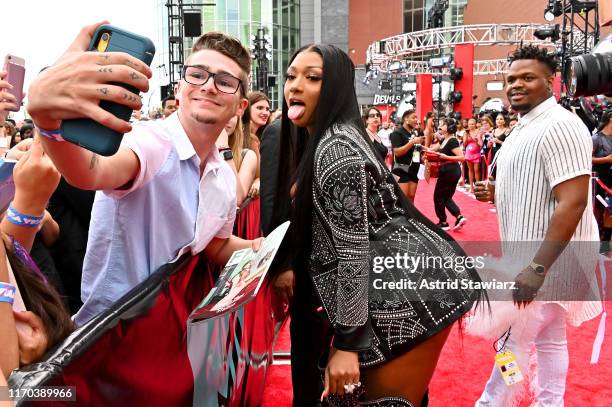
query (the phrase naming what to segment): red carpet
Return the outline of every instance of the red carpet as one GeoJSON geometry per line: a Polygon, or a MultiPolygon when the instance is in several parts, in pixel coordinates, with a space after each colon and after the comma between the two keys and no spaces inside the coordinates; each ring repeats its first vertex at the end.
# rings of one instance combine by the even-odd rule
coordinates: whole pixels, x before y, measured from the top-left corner
{"type": "MultiPolygon", "coordinates": [[[[430,407],[445,406],[462,407],[472,406],[481,393],[492,369],[494,352],[490,342],[469,336],[460,336],[456,327],[450,336],[444,349],[430,387],[430,407]]],[[[599,363],[595,365],[590,365],[590,356],[599,318],[584,324],[579,328],[568,327],[568,337],[570,361],[565,402],[567,406],[583,406],[602,407],[611,405],[612,391],[609,381],[612,376],[612,353],[608,348],[611,337],[612,317],[608,316],[607,321],[608,331],[606,335],[599,363]]],[[[462,230],[450,233],[458,240],[467,241],[499,240],[497,218],[492,204],[479,203],[467,194],[459,191],[455,195],[455,200],[468,222],[462,230]]],[[[263,403],[264,407],[281,407],[290,406],[292,397],[291,386],[290,365],[274,365],[269,374],[263,403]]],[[[416,205],[424,214],[437,223],[433,206],[433,182],[429,185],[421,181],[417,194],[416,205]]],[[[276,346],[277,350],[289,351],[290,345],[288,323],[280,333],[276,346]]],[[[530,406],[531,400],[525,400],[520,407],[530,406]]],[[[607,302],[608,309],[612,311],[612,302],[607,302]]],[[[453,218],[449,216],[448,223],[454,222],[453,218]]]]}

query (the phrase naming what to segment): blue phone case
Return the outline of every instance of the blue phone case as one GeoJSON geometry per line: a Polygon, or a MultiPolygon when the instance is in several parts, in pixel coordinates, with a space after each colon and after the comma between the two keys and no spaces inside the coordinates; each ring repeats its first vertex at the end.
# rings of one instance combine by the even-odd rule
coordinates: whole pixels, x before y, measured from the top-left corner
{"type": "MultiPolygon", "coordinates": [[[[91,119],[72,119],[63,121],[61,127],[62,137],[66,140],[101,155],[108,156],[115,154],[118,150],[124,134],[106,127],[91,119]]],[[[106,52],[125,52],[139,59],[150,66],[155,53],[155,47],[151,40],[145,37],[137,35],[110,25],[102,25],[95,32],[89,47],[89,51],[94,51],[103,33],[112,33],[106,52]]],[[[132,113],[132,109],[124,105],[107,101],[100,101],[100,107],[123,120],[128,121],[132,113]]],[[[121,83],[112,83],[123,87],[131,92],[138,94],[138,89],[121,83]]]]}

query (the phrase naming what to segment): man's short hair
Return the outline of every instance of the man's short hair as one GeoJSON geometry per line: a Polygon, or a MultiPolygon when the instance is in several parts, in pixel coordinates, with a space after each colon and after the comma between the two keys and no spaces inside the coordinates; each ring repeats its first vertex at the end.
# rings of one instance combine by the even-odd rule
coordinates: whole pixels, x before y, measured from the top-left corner
{"type": "Polygon", "coordinates": [[[162,108],[165,108],[168,101],[172,100],[176,100],[176,99],[174,95],[169,95],[162,99],[162,108]]]}
{"type": "Polygon", "coordinates": [[[537,60],[547,66],[553,75],[557,71],[557,62],[553,54],[548,52],[547,49],[538,47],[533,45],[527,45],[519,48],[509,55],[508,59],[509,65],[518,60],[537,60]]]}
{"type": "Polygon", "coordinates": [[[402,122],[404,121],[406,117],[410,116],[411,114],[415,113],[415,110],[411,109],[407,110],[402,114],[402,122]]]}
{"type": "Polygon", "coordinates": [[[247,78],[250,72],[251,66],[251,56],[249,52],[238,39],[234,37],[221,32],[208,32],[199,37],[194,43],[192,49],[192,54],[202,50],[214,50],[228,57],[236,62],[243,71],[244,75],[240,78],[243,82],[243,89],[246,94],[248,88],[247,83],[247,78]]]}

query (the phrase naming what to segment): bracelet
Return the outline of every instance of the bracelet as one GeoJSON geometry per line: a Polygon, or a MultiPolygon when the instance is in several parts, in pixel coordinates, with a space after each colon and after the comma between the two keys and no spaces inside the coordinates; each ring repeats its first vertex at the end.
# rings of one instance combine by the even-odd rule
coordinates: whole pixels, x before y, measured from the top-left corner
{"type": "Polygon", "coordinates": [[[61,135],[61,130],[59,129],[53,130],[49,130],[43,129],[37,126],[36,127],[36,128],[41,136],[42,136],[52,141],[58,142],[65,141],[61,135]]]}
{"type": "Polygon", "coordinates": [[[26,215],[14,209],[11,204],[6,212],[6,216],[9,221],[15,225],[33,228],[39,226],[44,218],[44,214],[41,216],[32,216],[26,215]]]}
{"type": "Polygon", "coordinates": [[[16,289],[17,288],[13,285],[8,283],[0,282],[0,302],[4,302],[13,305],[16,289]]]}

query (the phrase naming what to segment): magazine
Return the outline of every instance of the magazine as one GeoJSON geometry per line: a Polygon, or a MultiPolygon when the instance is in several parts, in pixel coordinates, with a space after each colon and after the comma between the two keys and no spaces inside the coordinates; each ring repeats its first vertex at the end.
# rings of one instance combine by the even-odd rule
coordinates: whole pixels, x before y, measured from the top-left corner
{"type": "Polygon", "coordinates": [[[0,213],[3,213],[7,210],[10,203],[13,199],[15,194],[15,186],[13,178],[13,170],[15,165],[17,161],[15,160],[4,159],[0,159],[0,213]]]}
{"type": "Polygon", "coordinates": [[[234,252],[223,269],[215,285],[209,293],[191,314],[189,318],[190,322],[218,317],[235,311],[240,307],[255,298],[264,280],[269,268],[291,222],[287,221],[279,226],[265,238],[259,250],[255,252],[251,249],[244,249],[234,252]]]}

